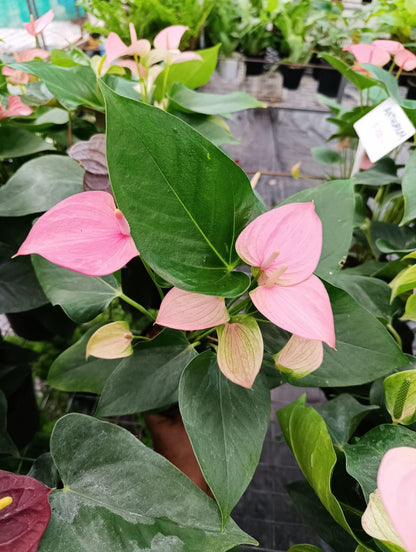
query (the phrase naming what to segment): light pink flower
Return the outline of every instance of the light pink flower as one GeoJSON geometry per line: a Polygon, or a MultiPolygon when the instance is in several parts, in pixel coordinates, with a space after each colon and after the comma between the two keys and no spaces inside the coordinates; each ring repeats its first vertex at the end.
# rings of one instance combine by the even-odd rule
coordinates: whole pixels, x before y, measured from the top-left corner
{"type": "Polygon", "coordinates": [[[397,53],[394,57],[395,62],[402,70],[407,71],[413,71],[416,67],[416,57],[413,53],[406,49],[403,49],[397,53]]]}
{"type": "Polygon", "coordinates": [[[259,327],[255,319],[246,315],[234,316],[230,321],[221,326],[217,327],[218,341],[218,345],[217,360],[219,368],[225,377],[234,383],[243,387],[251,389],[262,364],[263,356],[263,338],[259,327]]]}
{"type": "Polygon", "coordinates": [[[293,378],[301,378],[318,369],[322,363],[323,359],[323,345],[321,341],[315,341],[302,338],[296,335],[292,336],[280,352],[273,356],[276,368],[285,373],[289,373],[293,378]]]}
{"type": "MultiPolygon", "coordinates": [[[[110,33],[106,41],[105,47],[106,55],[102,68],[101,75],[105,74],[113,63],[118,59],[124,56],[134,56],[145,57],[151,52],[151,46],[149,41],[145,39],[138,40],[134,26],[131,22],[129,25],[131,43],[128,47],[115,32],[110,33]]],[[[120,62],[118,64],[123,66],[120,62]]],[[[137,74],[137,67],[135,71],[137,74]]]]}
{"type": "Polygon", "coordinates": [[[326,342],[331,347],[335,347],[335,337],[333,317],[328,295],[323,284],[313,273],[319,261],[322,245],[322,224],[315,211],[313,202],[288,204],[272,210],[259,216],[242,231],[236,242],[237,253],[246,263],[257,268],[254,272],[258,280],[258,287],[250,292],[250,296],[257,309],[277,326],[306,339],[326,342]]]}
{"type": "Polygon", "coordinates": [[[369,73],[359,64],[364,63],[369,63],[377,66],[382,67],[390,61],[390,55],[386,49],[381,48],[373,44],[352,44],[344,47],[343,50],[352,53],[356,59],[357,63],[353,65],[353,69],[366,74],[369,73]]]}
{"type": "Polygon", "coordinates": [[[16,255],[38,254],[55,264],[80,273],[91,276],[100,276],[109,274],[121,268],[130,260],[139,254],[130,234],[130,229],[127,221],[121,212],[116,206],[112,197],[109,193],[100,191],[88,191],[71,196],[63,200],[41,216],[35,223],[26,239],[18,251],[16,255]]]}
{"type": "MultiPolygon", "coordinates": [[[[14,85],[25,85],[30,81],[36,78],[25,72],[7,67],[2,67],[2,74],[7,77],[7,82],[14,85]]],[[[33,48],[24,51],[19,54],[15,52],[13,54],[17,62],[25,62],[34,60],[36,58],[40,58],[44,60],[48,58],[50,54],[49,51],[37,48],[33,48]]]]}
{"type": "Polygon", "coordinates": [[[372,45],[376,46],[376,47],[386,51],[387,52],[391,55],[394,55],[400,51],[404,49],[404,47],[400,42],[392,40],[383,40],[379,39],[381,40],[376,40],[372,42],[372,45]]]}
{"type": "Polygon", "coordinates": [[[27,105],[23,104],[19,96],[10,96],[8,102],[8,109],[3,109],[0,104],[0,119],[4,119],[10,117],[28,116],[33,113],[33,109],[27,105]]]}
{"type": "Polygon", "coordinates": [[[166,52],[165,61],[168,65],[173,63],[177,63],[194,60],[201,60],[202,58],[197,54],[190,51],[182,52],[178,49],[183,35],[188,29],[188,27],[181,25],[174,25],[164,29],[157,34],[153,41],[154,46],[157,50],[166,52]]]}
{"type": "Polygon", "coordinates": [[[51,9],[42,16],[36,20],[33,20],[33,16],[31,16],[31,21],[28,23],[23,23],[26,30],[30,35],[35,37],[43,31],[50,23],[54,19],[54,14],[52,9],[51,9]]]}
{"type": "Polygon", "coordinates": [[[416,552],[416,532],[415,523],[416,501],[416,449],[409,447],[400,447],[391,449],[384,455],[378,471],[377,486],[385,509],[397,534],[405,546],[406,552],[416,552]]]}
{"type": "Polygon", "coordinates": [[[191,331],[204,329],[217,326],[226,323],[229,319],[229,315],[225,305],[225,298],[218,297],[184,291],[174,287],[166,295],[161,304],[159,312],[155,323],[163,326],[186,331],[191,331]]]}

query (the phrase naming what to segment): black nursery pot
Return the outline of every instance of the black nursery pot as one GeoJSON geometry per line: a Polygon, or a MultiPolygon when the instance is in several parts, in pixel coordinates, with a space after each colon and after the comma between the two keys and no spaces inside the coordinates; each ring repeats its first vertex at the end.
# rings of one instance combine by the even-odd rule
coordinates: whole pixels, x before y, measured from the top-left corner
{"type": "Polygon", "coordinates": [[[304,67],[296,67],[288,65],[280,65],[279,69],[283,76],[283,86],[290,90],[296,90],[299,86],[302,77],[304,73],[305,69],[304,67]]]}
{"type": "Polygon", "coordinates": [[[406,97],[407,99],[416,100],[416,79],[410,78],[409,77],[407,81],[408,91],[407,89],[406,97]]]}
{"type": "Polygon", "coordinates": [[[323,60],[320,61],[321,65],[325,68],[319,69],[318,92],[325,95],[329,97],[336,97],[338,93],[341,82],[342,76],[339,72],[331,68],[329,64],[323,60]]]}
{"type": "Polygon", "coordinates": [[[256,55],[245,55],[246,73],[247,76],[256,76],[262,74],[264,71],[264,60],[262,54],[256,55]]]}

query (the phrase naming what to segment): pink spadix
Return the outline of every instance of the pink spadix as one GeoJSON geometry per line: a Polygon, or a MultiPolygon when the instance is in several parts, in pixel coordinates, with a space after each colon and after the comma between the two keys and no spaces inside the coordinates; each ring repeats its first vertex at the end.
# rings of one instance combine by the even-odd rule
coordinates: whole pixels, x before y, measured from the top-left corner
{"type": "Polygon", "coordinates": [[[38,254],[55,264],[89,276],[100,276],[110,274],[121,268],[130,260],[139,254],[130,233],[129,225],[121,211],[117,209],[113,199],[109,193],[100,191],[89,191],[71,196],[60,202],[40,217],[35,223],[26,239],[18,251],[16,255],[38,254]]]}
{"type": "Polygon", "coordinates": [[[323,284],[313,273],[318,263],[322,247],[322,224],[315,211],[313,202],[288,204],[272,210],[259,216],[242,231],[236,242],[237,253],[245,262],[255,268],[254,272],[258,280],[258,287],[250,292],[250,296],[258,311],[278,326],[302,338],[325,342],[331,347],[335,347],[335,337],[333,317],[328,295],[323,284]]]}

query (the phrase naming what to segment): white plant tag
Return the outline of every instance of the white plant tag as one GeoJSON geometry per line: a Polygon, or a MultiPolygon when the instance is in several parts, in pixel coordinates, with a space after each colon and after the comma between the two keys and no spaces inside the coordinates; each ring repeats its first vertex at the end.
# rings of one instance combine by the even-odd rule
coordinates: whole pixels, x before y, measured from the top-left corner
{"type": "Polygon", "coordinates": [[[403,110],[393,99],[389,98],[377,106],[371,111],[365,115],[353,125],[368,156],[370,161],[374,163],[390,152],[416,133],[415,128],[403,110]]]}

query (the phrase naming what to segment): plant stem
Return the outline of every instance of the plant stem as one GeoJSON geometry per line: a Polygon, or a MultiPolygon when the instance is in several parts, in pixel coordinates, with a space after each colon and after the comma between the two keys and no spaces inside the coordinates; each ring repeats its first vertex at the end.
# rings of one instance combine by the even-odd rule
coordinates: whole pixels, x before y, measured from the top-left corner
{"type": "Polygon", "coordinates": [[[144,261],[142,257],[141,260],[146,270],[153,282],[158,291],[159,295],[162,301],[164,298],[164,294],[161,287],[160,286],[157,282],[153,271],[152,270],[145,261],[144,261]]]}
{"type": "Polygon", "coordinates": [[[119,296],[120,298],[121,299],[135,308],[144,315],[150,319],[150,320],[155,321],[156,317],[141,305],[129,297],[127,296],[122,292],[121,292],[119,296]]]}
{"type": "Polygon", "coordinates": [[[68,111],[68,147],[71,147],[73,144],[72,124],[71,117],[71,111],[68,111]]]}
{"type": "Polygon", "coordinates": [[[402,341],[400,336],[393,326],[391,325],[393,324],[387,324],[387,328],[390,332],[400,347],[402,347],[402,341]]]}

